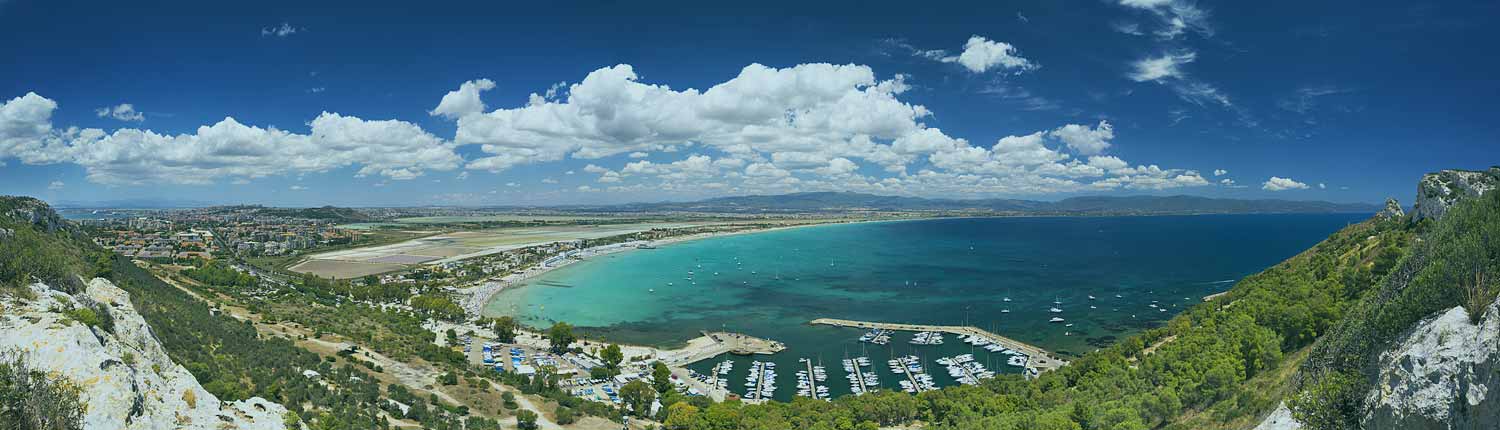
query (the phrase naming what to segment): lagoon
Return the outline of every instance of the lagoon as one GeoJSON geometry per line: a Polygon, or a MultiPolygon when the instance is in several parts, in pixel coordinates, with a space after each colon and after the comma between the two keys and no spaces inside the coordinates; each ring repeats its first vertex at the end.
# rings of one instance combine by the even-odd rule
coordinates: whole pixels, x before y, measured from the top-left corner
{"type": "MultiPolygon", "coordinates": [[[[550,272],[496,295],[485,309],[488,315],[513,315],[528,325],[541,328],[561,320],[579,327],[587,336],[619,342],[661,346],[677,345],[704,330],[738,331],[785,342],[789,349],[771,358],[783,369],[777,398],[787,399],[794,390],[790,376],[800,356],[823,361],[830,371],[829,385],[835,395],[847,392],[838,363],[845,356],[868,355],[876,365],[883,385],[895,387],[896,376],[883,369],[891,355],[919,354],[942,386],[953,383],[933,360],[972,350],[951,334],[943,346],[909,346],[910,333],[896,333],[889,348],[859,343],[860,330],[808,325],[809,320],[825,317],[872,321],[976,326],[1066,355],[1078,355],[1163,322],[1207,295],[1229,289],[1234,282],[1304,250],[1345,225],[1367,219],[1369,214],[1287,214],[1124,217],[1043,217],[957,218],[825,225],[706,239],[593,258],[550,272]],[[1047,321],[1061,315],[1073,327],[1047,321]],[[1049,313],[1055,301],[1063,313],[1049,313]]],[[[1004,363],[1004,357],[978,350],[973,353],[991,369],[1018,372],[1004,363]]],[[[751,358],[738,358],[730,387],[737,392],[751,358]]],[[[717,359],[698,363],[691,367],[705,373],[717,359]]]]}

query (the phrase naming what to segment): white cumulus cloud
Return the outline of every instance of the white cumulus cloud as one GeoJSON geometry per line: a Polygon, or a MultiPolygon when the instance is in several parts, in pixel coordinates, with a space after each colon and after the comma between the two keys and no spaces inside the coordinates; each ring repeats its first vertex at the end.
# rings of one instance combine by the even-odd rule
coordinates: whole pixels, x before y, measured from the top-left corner
{"type": "Polygon", "coordinates": [[[1087,125],[1069,124],[1051,131],[1049,135],[1060,139],[1070,148],[1082,155],[1093,155],[1102,152],[1111,145],[1109,141],[1114,138],[1113,127],[1106,121],[1101,120],[1095,127],[1091,128],[1087,125]]]}
{"type": "Polygon", "coordinates": [[[459,89],[450,92],[443,96],[437,107],[430,111],[429,115],[446,117],[452,119],[456,119],[469,114],[480,113],[485,110],[485,106],[480,97],[480,93],[495,88],[495,83],[488,79],[481,79],[468,81],[460,85],[459,89]]]}
{"type": "Polygon", "coordinates": [[[976,35],[969,38],[963,50],[958,56],[941,57],[940,61],[947,63],[958,63],[973,73],[981,73],[995,68],[1010,69],[1021,71],[1030,70],[1037,66],[1029,60],[1019,56],[1017,48],[1009,43],[993,41],[981,36],[976,35]]]}
{"type": "Polygon", "coordinates": [[[341,167],[359,166],[358,175],[379,175],[394,179],[410,179],[421,175],[424,170],[450,170],[458,167],[462,160],[453,150],[453,144],[428,133],[414,124],[393,120],[374,121],[325,112],[310,122],[310,134],[299,134],[271,127],[248,126],[228,117],[214,124],[201,126],[192,134],[162,134],[148,129],[122,128],[109,132],[99,129],[53,129],[49,118],[57,103],[32,92],[0,105],[0,159],[14,157],[28,164],[74,163],[83,167],[90,182],[117,185],[159,183],[204,184],[218,181],[252,178],[293,173],[322,172],[341,167]]]}
{"type": "Polygon", "coordinates": [[[1262,189],[1270,191],[1279,191],[1299,189],[1306,189],[1310,187],[1306,184],[1289,178],[1284,178],[1273,176],[1262,184],[1262,189]]]}
{"type": "Polygon", "coordinates": [[[96,109],[96,115],[101,118],[111,118],[123,121],[133,121],[138,122],[144,120],[144,115],[134,109],[133,105],[128,103],[124,103],[115,106],[96,109]]]}

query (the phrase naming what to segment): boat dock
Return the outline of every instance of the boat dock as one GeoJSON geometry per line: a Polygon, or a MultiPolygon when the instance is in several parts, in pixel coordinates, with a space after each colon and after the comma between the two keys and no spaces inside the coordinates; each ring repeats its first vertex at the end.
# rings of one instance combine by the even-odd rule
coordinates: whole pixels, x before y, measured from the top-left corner
{"type": "MultiPolygon", "coordinates": [[[[912,386],[913,390],[919,393],[922,392],[927,391],[924,385],[920,383],[916,377],[916,372],[912,372],[909,367],[902,373],[907,379],[912,386]]],[[[907,366],[904,361],[902,363],[903,367],[907,366]]],[[[927,368],[923,365],[924,374],[927,368]]]]}
{"type": "MultiPolygon", "coordinates": [[[[966,378],[972,381],[980,381],[979,376],[974,373],[965,365],[959,365],[956,366],[965,379],[966,378]]],[[[950,360],[954,360],[951,357],[950,360]]]]}
{"type": "Polygon", "coordinates": [[[817,392],[818,385],[812,362],[811,360],[807,360],[803,363],[805,364],[805,369],[809,385],[808,389],[811,398],[816,399],[823,399],[821,395],[817,392]]]}
{"type": "Polygon", "coordinates": [[[856,360],[853,364],[854,373],[855,377],[854,380],[860,388],[860,393],[866,393],[870,391],[869,387],[865,383],[864,373],[861,365],[856,360]]]}
{"type": "Polygon", "coordinates": [[[872,322],[827,318],[819,318],[810,322],[811,324],[868,329],[877,329],[920,332],[925,331],[945,332],[960,335],[980,336],[1006,348],[1020,352],[1028,356],[1026,368],[1029,377],[1034,373],[1038,374],[1045,371],[1054,370],[1068,364],[1068,362],[1060,359],[1050,352],[1038,347],[970,326],[951,326],[872,322]]]}
{"type": "Polygon", "coordinates": [[[765,396],[764,393],[769,383],[769,379],[766,370],[765,364],[763,363],[758,366],[756,366],[751,370],[757,373],[756,382],[754,389],[750,396],[746,397],[754,400],[768,400],[768,396],[765,396]]]}

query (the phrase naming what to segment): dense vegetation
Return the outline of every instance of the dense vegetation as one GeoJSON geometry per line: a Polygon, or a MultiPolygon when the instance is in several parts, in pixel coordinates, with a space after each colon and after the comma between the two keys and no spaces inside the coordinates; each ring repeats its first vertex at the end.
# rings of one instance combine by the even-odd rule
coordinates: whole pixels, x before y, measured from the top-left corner
{"type": "Polygon", "coordinates": [[[1442,310],[1464,305],[1474,319],[1480,315],[1484,306],[1494,302],[1497,294],[1496,275],[1500,273],[1500,193],[1493,192],[1480,198],[1460,202],[1437,222],[1418,226],[1424,233],[1412,252],[1396,264],[1390,276],[1384,279],[1379,289],[1367,295],[1353,307],[1354,311],[1317,343],[1304,367],[1300,389],[1292,405],[1296,416],[1312,429],[1354,428],[1362,413],[1362,397],[1370,388],[1377,373],[1377,356],[1394,340],[1420,320],[1442,310]]]}
{"type": "Polygon", "coordinates": [[[226,264],[213,260],[194,260],[194,267],[182,271],[183,274],[193,279],[206,284],[228,286],[240,288],[247,288],[254,287],[258,282],[255,276],[238,271],[226,264]]]}

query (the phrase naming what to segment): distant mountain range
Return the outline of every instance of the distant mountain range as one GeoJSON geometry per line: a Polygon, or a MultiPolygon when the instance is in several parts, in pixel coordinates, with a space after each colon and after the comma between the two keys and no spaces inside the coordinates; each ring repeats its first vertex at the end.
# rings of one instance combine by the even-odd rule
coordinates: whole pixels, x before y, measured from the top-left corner
{"type": "MultiPolygon", "coordinates": [[[[1085,196],[1053,201],[1014,199],[934,199],[915,197],[878,195],[852,192],[804,192],[778,195],[754,195],[722,197],[686,202],[631,203],[611,205],[576,205],[526,208],[597,213],[616,212],[765,213],[798,213],[884,211],[962,212],[1008,214],[1103,215],[1218,214],[1255,213],[1374,213],[1384,209],[1382,205],[1362,203],[1343,203],[1270,199],[1233,199],[1190,196],[1085,196]]],[[[263,208],[265,214],[330,220],[365,221],[380,218],[367,210],[326,206],[313,208],[263,208]]],[[[197,201],[137,199],[102,202],[60,202],[55,206],[75,210],[82,208],[149,209],[206,207],[212,204],[197,201]]],[[[512,209],[516,207],[491,207],[497,210],[512,209]]]]}
{"type": "Polygon", "coordinates": [[[572,209],[578,210],[632,212],[669,212],[757,213],[877,211],[927,211],[1089,215],[1094,214],[1191,214],[1276,213],[1337,213],[1376,212],[1382,209],[1382,205],[1361,203],[1337,203],[1322,201],[1300,201],[1273,199],[1230,199],[1189,196],[1130,196],[1116,197],[1094,196],[1070,198],[1054,202],[1016,199],[931,199],[915,197],[887,196],[848,192],[807,192],[781,195],[756,195],[715,198],[690,202],[637,203],[572,209]]]}
{"type": "Polygon", "coordinates": [[[214,203],[192,200],[142,198],[138,199],[128,199],[97,201],[72,201],[66,200],[54,202],[52,206],[59,209],[95,209],[99,208],[118,209],[163,209],[194,208],[214,206],[214,203]]]}

